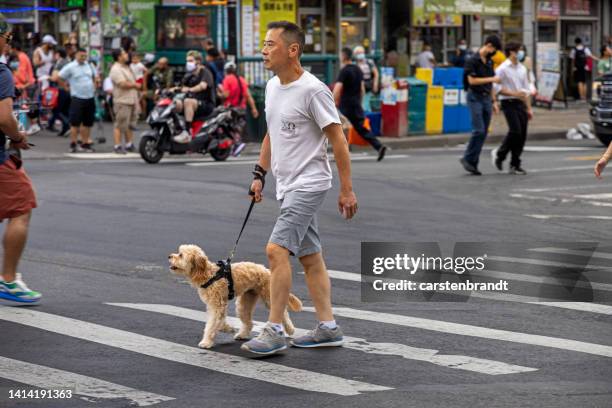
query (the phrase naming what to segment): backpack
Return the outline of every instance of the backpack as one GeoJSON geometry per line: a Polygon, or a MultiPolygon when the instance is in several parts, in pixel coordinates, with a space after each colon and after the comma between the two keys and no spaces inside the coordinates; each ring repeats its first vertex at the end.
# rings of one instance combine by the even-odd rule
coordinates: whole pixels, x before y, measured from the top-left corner
{"type": "Polygon", "coordinates": [[[53,109],[57,107],[58,101],[59,92],[58,88],[54,87],[46,87],[42,92],[42,105],[44,108],[53,109]]]}
{"type": "Polygon", "coordinates": [[[581,50],[574,48],[575,53],[574,58],[574,62],[575,66],[578,70],[582,70],[586,69],[587,61],[586,53],[584,48],[581,50]]]}

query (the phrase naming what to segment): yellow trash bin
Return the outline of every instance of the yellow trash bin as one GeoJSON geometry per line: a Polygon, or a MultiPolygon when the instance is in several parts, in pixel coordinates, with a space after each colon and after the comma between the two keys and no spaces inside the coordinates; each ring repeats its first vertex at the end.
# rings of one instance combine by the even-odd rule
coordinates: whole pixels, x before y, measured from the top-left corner
{"type": "Polygon", "coordinates": [[[430,86],[432,86],[433,82],[433,69],[429,68],[418,68],[417,67],[415,76],[416,78],[425,82],[430,86]]]}
{"type": "Polygon", "coordinates": [[[441,134],[443,131],[443,126],[444,88],[441,86],[429,86],[428,88],[426,110],[426,134],[441,134]]]}

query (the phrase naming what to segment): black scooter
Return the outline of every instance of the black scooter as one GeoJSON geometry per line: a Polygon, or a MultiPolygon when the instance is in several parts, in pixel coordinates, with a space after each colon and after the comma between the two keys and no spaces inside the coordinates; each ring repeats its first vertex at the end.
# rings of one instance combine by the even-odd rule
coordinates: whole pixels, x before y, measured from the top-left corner
{"type": "Polygon", "coordinates": [[[151,164],[158,163],[166,152],[173,154],[200,153],[204,154],[208,153],[217,161],[224,161],[230,156],[234,143],[233,122],[237,120],[237,112],[232,108],[216,108],[203,122],[201,127],[189,143],[177,143],[173,138],[182,132],[185,126],[183,118],[176,113],[177,101],[185,98],[185,93],[175,93],[171,90],[163,90],[159,101],[146,119],[151,129],[141,134],[139,149],[140,154],[144,161],[151,164]]]}

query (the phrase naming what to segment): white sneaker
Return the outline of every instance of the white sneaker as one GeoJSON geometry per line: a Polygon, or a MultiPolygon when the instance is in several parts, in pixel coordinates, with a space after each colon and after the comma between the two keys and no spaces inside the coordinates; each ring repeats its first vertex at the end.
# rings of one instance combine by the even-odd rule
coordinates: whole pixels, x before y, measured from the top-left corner
{"type": "Polygon", "coordinates": [[[38,124],[34,124],[28,129],[27,134],[28,136],[33,135],[41,131],[41,129],[39,125],[38,124]]]}
{"type": "Polygon", "coordinates": [[[191,140],[191,135],[189,131],[183,130],[181,133],[173,137],[173,140],[178,143],[185,144],[190,142],[191,140]]]}

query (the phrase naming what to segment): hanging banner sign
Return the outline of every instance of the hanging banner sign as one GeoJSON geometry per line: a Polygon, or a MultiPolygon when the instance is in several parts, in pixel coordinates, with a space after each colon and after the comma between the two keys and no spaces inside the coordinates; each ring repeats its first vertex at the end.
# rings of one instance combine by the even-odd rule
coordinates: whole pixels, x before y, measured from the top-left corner
{"type": "Polygon", "coordinates": [[[263,46],[263,42],[267,31],[267,25],[271,22],[285,20],[296,24],[297,12],[297,0],[261,0],[259,3],[260,46],[263,46]]]}
{"type": "Polygon", "coordinates": [[[557,20],[560,15],[560,0],[540,0],[537,4],[537,16],[538,20],[557,20]]]}

